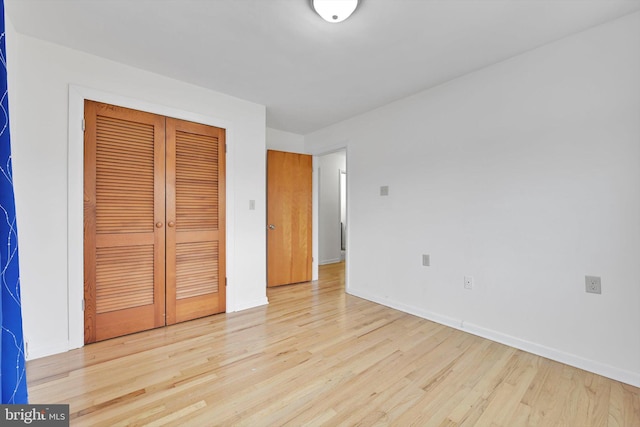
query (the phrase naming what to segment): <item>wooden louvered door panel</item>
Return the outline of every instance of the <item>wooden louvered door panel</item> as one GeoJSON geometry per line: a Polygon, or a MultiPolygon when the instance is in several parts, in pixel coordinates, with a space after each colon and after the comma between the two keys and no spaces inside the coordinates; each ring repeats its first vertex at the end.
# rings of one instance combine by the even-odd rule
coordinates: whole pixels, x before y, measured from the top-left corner
{"type": "Polygon", "coordinates": [[[167,164],[166,186],[167,196],[167,251],[166,255],[167,271],[166,285],[167,325],[225,311],[226,302],[225,293],[225,135],[224,129],[168,118],[166,122],[167,164]]]}
{"type": "Polygon", "coordinates": [[[163,179],[165,172],[165,117],[86,100],[85,105],[84,186],[85,342],[89,343],[164,325],[165,295],[165,233],[164,229],[165,207],[165,188],[163,179]]]}

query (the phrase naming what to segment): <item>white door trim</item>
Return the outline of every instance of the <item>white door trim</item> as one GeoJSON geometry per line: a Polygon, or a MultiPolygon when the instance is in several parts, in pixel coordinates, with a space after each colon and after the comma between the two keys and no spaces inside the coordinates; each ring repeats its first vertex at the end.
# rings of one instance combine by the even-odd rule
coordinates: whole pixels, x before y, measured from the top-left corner
{"type": "Polygon", "coordinates": [[[84,234],[83,226],[84,222],[83,208],[84,190],[84,139],[83,124],[85,99],[106,103],[180,119],[209,125],[225,129],[227,146],[226,171],[226,259],[227,276],[230,284],[227,288],[227,311],[234,311],[236,300],[233,287],[234,239],[233,185],[234,129],[233,123],[226,119],[199,114],[124,96],[75,85],[69,85],[68,160],[68,188],[67,201],[68,209],[67,240],[68,264],[67,268],[68,304],[68,349],[84,347],[84,316],[83,309],[84,287],[84,252],[83,248],[84,234]]]}

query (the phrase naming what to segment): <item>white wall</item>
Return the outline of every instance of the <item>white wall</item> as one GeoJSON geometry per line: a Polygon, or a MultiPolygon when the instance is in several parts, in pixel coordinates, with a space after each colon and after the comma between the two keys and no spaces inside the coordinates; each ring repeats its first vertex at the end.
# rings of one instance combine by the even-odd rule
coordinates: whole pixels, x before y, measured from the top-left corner
{"type": "Polygon", "coordinates": [[[319,182],[319,201],[318,199],[319,219],[318,241],[319,249],[319,265],[339,262],[341,259],[341,240],[340,217],[340,184],[339,177],[340,171],[346,171],[346,155],[345,150],[321,156],[318,159],[319,166],[317,170],[319,182]]]}
{"type": "Polygon", "coordinates": [[[81,177],[82,135],[75,118],[81,118],[81,98],[86,95],[126,106],[225,127],[227,131],[227,311],[233,311],[266,303],[266,279],[264,222],[265,210],[265,107],[18,34],[8,21],[7,35],[10,107],[16,200],[19,229],[21,280],[23,303],[24,332],[29,345],[29,359],[64,351],[81,344],[82,314],[80,308],[82,293],[81,247],[82,213],[81,177]],[[249,210],[249,199],[256,200],[256,210],[249,210]]]}
{"type": "Polygon", "coordinates": [[[304,141],[310,153],[322,151],[326,141],[348,140],[349,247],[348,292],[539,354],[640,386],[640,78],[640,12],[529,52],[307,136],[304,141]],[[602,295],[585,294],[584,275],[602,276],[602,295]],[[465,274],[476,278],[473,291],[462,288],[465,274]],[[431,254],[431,267],[421,266],[421,254],[431,254]],[[381,185],[389,185],[390,196],[379,196],[381,185]]]}
{"type": "Polygon", "coordinates": [[[270,128],[266,128],[266,145],[267,149],[286,152],[290,152],[303,154],[307,154],[305,151],[304,140],[304,136],[302,135],[270,128]]]}

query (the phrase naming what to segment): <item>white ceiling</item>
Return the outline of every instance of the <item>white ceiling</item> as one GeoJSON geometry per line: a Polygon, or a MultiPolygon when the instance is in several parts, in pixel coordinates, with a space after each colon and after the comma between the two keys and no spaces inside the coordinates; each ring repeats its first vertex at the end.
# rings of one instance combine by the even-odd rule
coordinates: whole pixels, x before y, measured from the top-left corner
{"type": "Polygon", "coordinates": [[[640,9],[640,0],[363,0],[351,18],[340,24],[327,24],[311,9],[309,0],[5,0],[7,16],[18,32],[57,43],[267,106],[267,126],[277,129],[305,134],[566,36],[640,9]]]}

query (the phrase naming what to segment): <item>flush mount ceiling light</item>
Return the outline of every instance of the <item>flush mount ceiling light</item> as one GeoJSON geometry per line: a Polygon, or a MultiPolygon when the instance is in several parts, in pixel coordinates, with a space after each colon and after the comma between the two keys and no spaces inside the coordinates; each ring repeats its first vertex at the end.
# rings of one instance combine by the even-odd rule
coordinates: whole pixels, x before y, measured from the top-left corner
{"type": "Polygon", "coordinates": [[[341,22],[348,18],[355,10],[358,4],[358,0],[312,0],[312,5],[314,9],[322,18],[328,22],[333,23],[341,22]]]}

